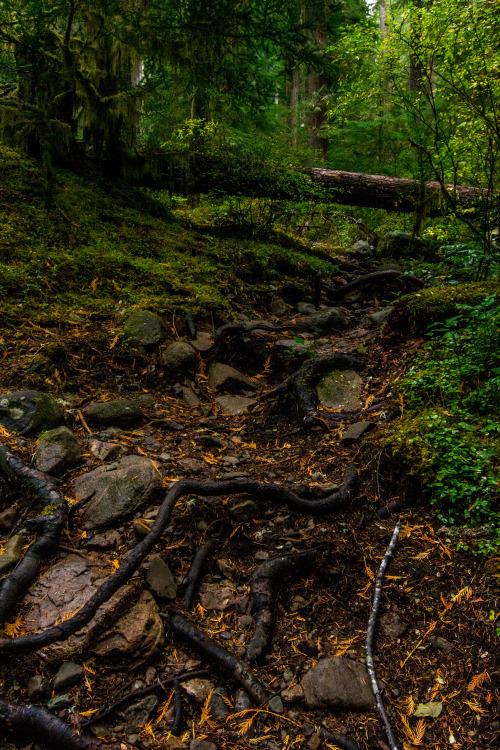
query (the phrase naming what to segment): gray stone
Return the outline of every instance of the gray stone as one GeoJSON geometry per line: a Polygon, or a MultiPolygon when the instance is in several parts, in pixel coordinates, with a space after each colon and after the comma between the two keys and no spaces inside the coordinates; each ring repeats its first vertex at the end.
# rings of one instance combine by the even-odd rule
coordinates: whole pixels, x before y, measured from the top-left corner
{"type": "Polygon", "coordinates": [[[98,550],[102,551],[106,550],[115,549],[121,541],[121,537],[119,533],[113,530],[101,535],[100,533],[93,536],[85,541],[85,548],[92,550],[98,550]]]}
{"type": "Polygon", "coordinates": [[[47,394],[32,390],[34,391],[20,391],[6,394],[0,397],[0,423],[8,430],[24,436],[30,436],[35,435],[45,430],[49,430],[59,426],[63,421],[63,412],[57,403],[47,394]]]}
{"type": "Polygon", "coordinates": [[[144,420],[144,415],[137,401],[126,399],[117,399],[119,400],[104,402],[96,402],[89,405],[83,409],[85,417],[90,424],[98,428],[114,426],[127,428],[136,426],[144,420]]]}
{"type": "Polygon", "coordinates": [[[197,351],[202,352],[207,352],[211,350],[214,345],[211,334],[207,332],[199,331],[196,339],[190,341],[190,343],[197,351]]]}
{"type": "Polygon", "coordinates": [[[284,300],[280,297],[275,296],[270,299],[269,305],[269,311],[275,315],[282,315],[286,314],[288,308],[284,300]]]}
{"type": "Polygon", "coordinates": [[[332,330],[345,329],[347,324],[345,315],[341,308],[326,308],[307,317],[301,320],[297,321],[300,328],[306,330],[313,329],[318,331],[327,332],[332,330]]]}
{"type": "Polygon", "coordinates": [[[298,702],[304,699],[304,692],[302,687],[298,683],[282,691],[282,696],[283,700],[287,703],[291,703],[298,702]]]}
{"type": "MultiPolygon", "coordinates": [[[[125,585],[100,607],[92,620],[74,635],[65,641],[48,646],[45,652],[49,658],[66,659],[76,653],[87,651],[104,659],[126,659],[128,667],[143,663],[162,645],[164,637],[162,623],[154,600],[148,592],[142,592],[136,601],[131,600],[133,590],[131,586],[125,585]]],[[[109,575],[109,569],[102,566],[97,560],[85,559],[75,555],[70,555],[49,568],[32,588],[25,601],[32,606],[22,621],[27,635],[49,628],[66,619],[85,604],[109,575]]]]}
{"type": "Polygon", "coordinates": [[[429,639],[430,644],[435,648],[436,648],[444,653],[448,653],[452,650],[453,646],[451,642],[444,638],[439,636],[431,636],[429,639]]]}
{"type": "Polygon", "coordinates": [[[212,742],[202,739],[193,739],[190,743],[189,750],[217,750],[217,746],[212,742]]]}
{"type": "Polygon", "coordinates": [[[243,615],[239,618],[238,623],[238,627],[243,630],[244,630],[252,626],[253,622],[253,617],[249,615],[243,615]]]}
{"type": "Polygon", "coordinates": [[[56,692],[63,691],[76,685],[83,680],[85,671],[83,666],[79,664],[71,662],[65,662],[60,667],[55,677],[53,687],[56,692]]]}
{"type": "Polygon", "coordinates": [[[133,313],[125,320],[124,327],[124,341],[129,344],[136,347],[153,347],[161,343],[164,337],[164,330],[163,323],[160,317],[154,313],[147,310],[138,310],[133,313]]]}
{"type": "Polygon", "coordinates": [[[382,633],[387,637],[394,639],[398,638],[407,630],[407,626],[401,619],[397,613],[393,612],[386,612],[380,619],[380,625],[382,633]]]}
{"type": "Polygon", "coordinates": [[[10,532],[15,525],[19,516],[18,510],[13,507],[10,507],[0,513],[0,533],[2,534],[10,532]]]}
{"type": "Polygon", "coordinates": [[[270,710],[275,713],[280,714],[284,714],[284,709],[282,700],[280,696],[277,695],[270,699],[268,705],[270,710]]]}
{"type": "Polygon", "coordinates": [[[320,405],[327,408],[349,412],[356,410],[362,407],[362,403],[359,397],[362,389],[362,379],[354,370],[346,370],[342,371],[335,371],[323,377],[316,387],[320,405]]]}
{"type": "Polygon", "coordinates": [[[406,232],[393,231],[385,234],[377,247],[377,251],[379,255],[386,255],[397,258],[402,257],[414,257],[418,255],[431,258],[435,255],[435,243],[417,238],[406,232]]]}
{"type": "Polygon", "coordinates": [[[47,431],[42,433],[38,440],[35,453],[37,468],[41,471],[56,476],[62,476],[67,470],[76,466],[80,462],[81,454],[81,449],[74,435],[68,428],[62,426],[53,430],[47,431]]]}
{"type": "Polygon", "coordinates": [[[260,509],[257,503],[249,499],[233,505],[229,510],[230,515],[234,518],[240,520],[249,520],[256,517],[260,514],[260,509]]]}
{"type": "Polygon", "coordinates": [[[385,324],[394,310],[394,306],[390,306],[370,314],[368,317],[371,322],[378,326],[385,324]]]}
{"type": "Polygon", "coordinates": [[[163,485],[162,479],[151,459],[139,456],[126,456],[113,464],[100,467],[79,477],[74,484],[74,494],[77,500],[91,498],[82,511],[82,524],[85,529],[107,526],[115,523],[136,510],[148,500],[154,491],[160,489],[163,485]]]}
{"type": "Polygon", "coordinates": [[[245,389],[257,390],[259,386],[248,377],[231,366],[215,362],[210,368],[208,376],[208,385],[214,392],[227,391],[231,391],[245,389]]]}
{"type": "Polygon", "coordinates": [[[227,691],[222,687],[216,687],[212,694],[210,702],[210,713],[215,718],[225,718],[229,713],[229,708],[227,704],[223,699],[228,697],[227,691]]]}
{"type": "Polygon", "coordinates": [[[188,386],[182,386],[182,393],[183,399],[188,405],[193,406],[197,406],[200,404],[200,400],[195,392],[192,387],[188,386]]]}
{"type": "Polygon", "coordinates": [[[372,246],[368,242],[363,240],[359,240],[352,245],[351,250],[351,254],[358,257],[369,256],[373,254],[372,246]]]}
{"type": "Polygon", "coordinates": [[[316,313],[317,309],[315,305],[311,303],[307,302],[299,302],[297,305],[297,309],[299,313],[306,315],[312,315],[316,313]]]}
{"type": "Polygon", "coordinates": [[[235,415],[247,413],[252,406],[256,403],[256,399],[240,396],[218,396],[215,400],[221,410],[222,414],[235,415]]]}
{"type": "Polygon", "coordinates": [[[52,698],[48,701],[47,706],[49,710],[54,711],[62,709],[71,707],[74,703],[73,697],[69,694],[64,694],[52,698]]]}
{"type": "Polygon", "coordinates": [[[203,460],[197,459],[188,458],[186,459],[180,459],[179,463],[185,471],[192,473],[197,473],[202,472],[207,470],[207,464],[203,460]]]}
{"type": "Polygon", "coordinates": [[[368,711],[375,707],[375,700],[370,685],[369,677],[365,667],[358,662],[342,657],[321,660],[305,674],[301,682],[306,702],[309,708],[319,708],[328,707],[337,710],[347,710],[368,711]]]}
{"type": "Polygon", "coordinates": [[[16,564],[23,556],[23,548],[26,543],[26,538],[21,534],[16,534],[7,541],[4,546],[3,551],[0,555],[0,575],[1,575],[16,564]]]}
{"type": "Polygon", "coordinates": [[[318,733],[314,732],[309,739],[306,746],[308,750],[317,750],[320,746],[322,741],[320,736],[318,733]]]}
{"type": "Polygon", "coordinates": [[[149,567],[146,578],[148,586],[153,594],[158,598],[170,600],[175,599],[177,594],[177,586],[170,570],[168,566],[159,554],[154,554],[149,559],[149,567]]]}
{"type": "Polygon", "coordinates": [[[163,351],[162,356],[163,362],[165,366],[176,374],[191,373],[195,370],[197,363],[197,352],[190,343],[182,341],[178,341],[171,344],[163,351]]]}
{"type": "Polygon", "coordinates": [[[28,682],[27,688],[28,698],[31,699],[40,697],[45,693],[44,680],[41,675],[35,675],[30,678],[28,682]]]}
{"type": "Polygon", "coordinates": [[[216,584],[204,583],[200,589],[200,600],[204,609],[211,610],[224,611],[234,606],[236,602],[236,593],[231,587],[216,584]]]}
{"type": "Polygon", "coordinates": [[[203,704],[211,693],[215,688],[214,684],[210,681],[204,679],[196,678],[183,683],[183,687],[187,695],[197,702],[203,704]]]}
{"type": "Polygon", "coordinates": [[[97,439],[91,439],[89,442],[89,450],[94,457],[102,461],[115,461],[125,452],[125,448],[123,446],[116,443],[105,442],[97,439]]]}
{"type": "Polygon", "coordinates": [[[354,443],[360,440],[363,435],[372,430],[375,426],[374,422],[364,421],[360,421],[351,425],[342,433],[341,442],[345,444],[349,444],[354,443]]]}
{"type": "Polygon", "coordinates": [[[159,702],[157,697],[153,695],[149,695],[138,701],[132,704],[122,711],[121,714],[128,724],[143,725],[148,722],[153,712],[157,707],[159,702]]]}

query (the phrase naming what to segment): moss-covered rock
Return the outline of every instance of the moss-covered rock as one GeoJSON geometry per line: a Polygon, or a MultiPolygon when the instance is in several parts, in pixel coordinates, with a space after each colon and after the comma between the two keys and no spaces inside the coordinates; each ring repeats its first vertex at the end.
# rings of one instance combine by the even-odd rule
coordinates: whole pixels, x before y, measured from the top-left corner
{"type": "Polygon", "coordinates": [[[165,335],[163,324],[161,318],[154,313],[148,310],[137,310],[126,319],[124,326],[124,341],[131,346],[151,348],[162,342],[165,335]]]}
{"type": "Polygon", "coordinates": [[[38,441],[35,453],[37,468],[44,472],[57,476],[62,476],[68,469],[78,465],[81,455],[81,449],[75,437],[68,428],[63,426],[42,433],[38,441]]]}
{"type": "Polygon", "coordinates": [[[63,412],[57,403],[47,394],[33,390],[12,392],[0,397],[0,423],[7,429],[24,436],[35,435],[42,431],[54,428],[60,425],[63,420],[63,412]]]}
{"type": "Polygon", "coordinates": [[[476,282],[450,286],[432,287],[410,294],[403,298],[410,317],[419,324],[445,320],[457,313],[459,305],[467,304],[473,306],[480,303],[489,296],[500,293],[500,283],[496,281],[489,282],[476,282]]]}

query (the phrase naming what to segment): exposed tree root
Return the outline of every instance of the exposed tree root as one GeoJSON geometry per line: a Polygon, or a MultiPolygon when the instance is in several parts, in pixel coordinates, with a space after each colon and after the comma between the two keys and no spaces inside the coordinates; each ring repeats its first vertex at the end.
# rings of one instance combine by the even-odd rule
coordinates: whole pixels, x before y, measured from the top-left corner
{"type": "Polygon", "coordinates": [[[385,571],[389,563],[398,538],[401,527],[399,520],[395,528],[389,545],[383,558],[377,574],[375,588],[373,604],[368,624],[366,642],[366,660],[367,668],[370,678],[378,710],[383,722],[388,740],[391,750],[398,750],[391,726],[384,707],[376,678],[373,658],[372,647],[375,625],[379,607],[382,588],[382,583],[385,571]]]}
{"type": "Polygon", "coordinates": [[[327,292],[329,301],[333,302],[337,302],[353,291],[361,287],[377,282],[391,281],[401,276],[401,272],[397,270],[387,270],[385,271],[376,271],[360,277],[339,287],[335,287],[323,285],[327,292]]]}
{"type": "Polygon", "coordinates": [[[259,705],[267,699],[267,690],[248,669],[242,661],[228,652],[201,630],[178,614],[174,613],[170,618],[169,623],[174,632],[190,644],[193,648],[211,661],[219,666],[245,689],[255,704],[259,705]]]}
{"type": "Polygon", "coordinates": [[[252,612],[255,617],[255,624],[254,635],[247,648],[246,653],[248,661],[254,661],[260,658],[269,645],[274,618],[274,614],[276,595],[276,586],[278,582],[282,582],[284,578],[295,572],[301,573],[307,571],[317,558],[317,554],[313,549],[303,552],[282,556],[266,562],[254,571],[251,584],[252,612]]]}
{"type": "MultiPolygon", "coordinates": [[[[36,742],[48,750],[99,750],[103,750],[103,744],[97,740],[85,738],[73,732],[71,728],[55,716],[44,710],[34,706],[17,706],[0,699],[0,730],[5,733],[9,732],[17,738],[22,737],[29,741],[36,742]]],[[[121,747],[116,745],[106,745],[106,750],[111,750],[121,747]]]]}
{"type": "Polygon", "coordinates": [[[171,730],[172,735],[177,736],[181,735],[182,729],[183,716],[182,701],[182,696],[180,688],[180,682],[177,680],[175,680],[174,685],[174,708],[175,712],[174,717],[174,721],[171,730]]]}
{"type": "Polygon", "coordinates": [[[152,694],[163,692],[165,693],[167,688],[190,680],[207,676],[207,669],[184,672],[172,677],[161,675],[155,683],[135,691],[128,693],[106,708],[101,709],[91,716],[81,725],[83,729],[97,722],[104,720],[130,702],[135,701],[152,694]]]}
{"type": "Polygon", "coordinates": [[[0,444],[0,470],[10,479],[19,481],[37,494],[41,499],[45,505],[67,505],[64,497],[59,490],[50,477],[44,473],[26,466],[23,462],[11,453],[4,445],[0,444]]]}
{"type": "Polygon", "coordinates": [[[318,398],[316,390],[316,386],[323,375],[334,370],[363,369],[363,363],[353,355],[335,353],[328,357],[321,357],[307,361],[298,370],[283,381],[280,385],[260,397],[264,399],[281,398],[290,395],[294,398],[297,406],[304,420],[304,426],[312,426],[320,420],[327,423],[345,420],[345,415],[318,411],[317,408],[318,398]]]}
{"type": "Polygon", "coordinates": [[[184,597],[184,608],[188,611],[192,609],[195,595],[199,585],[201,576],[205,562],[216,545],[216,540],[210,540],[198,549],[194,557],[187,575],[183,583],[185,588],[184,597]]]}
{"type": "Polygon", "coordinates": [[[61,534],[66,522],[66,513],[61,510],[49,516],[42,516],[28,521],[26,525],[39,532],[40,536],[29,548],[22,560],[10,575],[5,578],[0,586],[0,624],[4,623],[12,610],[28,590],[30,586],[37,578],[41,567],[45,564],[58,552],[61,534]]]}
{"type": "Polygon", "coordinates": [[[324,498],[314,499],[304,499],[281,486],[243,479],[204,483],[193,480],[181,480],[172,486],[159,509],[154,523],[149,533],[129,554],[124,560],[117,571],[104,582],[94,594],[73,617],[40,633],[15,639],[0,638],[0,655],[37,651],[56,642],[64,641],[87,624],[95,616],[97,609],[110,599],[119,588],[124,585],[155,546],[169,523],[176,503],[184,495],[195,494],[203,496],[212,496],[220,494],[248,494],[260,501],[266,500],[285,505],[292,510],[312,515],[324,515],[332,513],[344,506],[353,498],[357,482],[358,474],[355,466],[349,466],[344,474],[342,487],[324,498]]]}
{"type": "Polygon", "coordinates": [[[322,739],[337,746],[343,750],[361,750],[360,746],[356,742],[346,735],[332,732],[325,726],[321,725],[316,728],[317,732],[322,739]]]}

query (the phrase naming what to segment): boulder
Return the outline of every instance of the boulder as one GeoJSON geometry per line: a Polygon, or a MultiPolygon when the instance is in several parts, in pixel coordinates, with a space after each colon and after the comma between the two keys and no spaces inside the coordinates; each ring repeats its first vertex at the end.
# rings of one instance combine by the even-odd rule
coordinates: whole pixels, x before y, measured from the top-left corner
{"type": "Polygon", "coordinates": [[[163,323],[160,317],[154,313],[147,310],[137,310],[128,317],[124,324],[124,341],[132,346],[149,348],[158,345],[163,339],[165,334],[163,323]]]}
{"type": "MultiPolygon", "coordinates": [[[[154,600],[148,592],[142,592],[137,600],[132,600],[133,588],[127,585],[120,588],[98,611],[91,621],[67,640],[48,647],[45,652],[49,657],[66,659],[76,653],[84,651],[112,660],[119,659],[125,660],[127,667],[141,663],[150,657],[164,642],[163,626],[154,600]]],[[[27,635],[44,630],[70,617],[88,601],[102,582],[109,577],[110,571],[102,565],[97,558],[84,559],[74,554],[58,562],[42,575],[25,599],[31,607],[24,620],[24,628],[27,635]]]]}
{"type": "Polygon", "coordinates": [[[96,402],[88,405],[83,411],[88,423],[98,428],[115,427],[133,427],[141,423],[144,419],[144,415],[137,401],[126,399],[119,399],[114,401],[102,402],[96,402]]]}
{"type": "Polygon", "coordinates": [[[320,311],[306,317],[297,322],[301,329],[308,330],[316,330],[322,332],[328,332],[332,330],[345,329],[347,324],[345,315],[341,308],[334,307],[332,308],[325,308],[320,311]]]}
{"type": "Polygon", "coordinates": [[[43,432],[38,440],[35,452],[36,464],[38,469],[43,472],[56,476],[62,476],[67,470],[76,466],[80,462],[81,454],[81,450],[76,438],[68,428],[62,426],[52,430],[43,432]]]}
{"type": "Polygon", "coordinates": [[[356,410],[362,408],[362,403],[359,397],[362,389],[362,379],[355,371],[349,370],[335,371],[324,376],[317,385],[317,392],[320,405],[323,407],[347,412],[356,410]]]}
{"type": "Polygon", "coordinates": [[[377,248],[378,255],[388,256],[396,258],[403,257],[414,257],[419,255],[430,258],[435,255],[435,243],[415,237],[408,233],[397,231],[385,233],[377,248]]]}
{"type": "Polygon", "coordinates": [[[64,416],[62,411],[58,404],[47,394],[32,390],[34,391],[20,391],[6,394],[0,398],[0,423],[8,430],[24,436],[30,436],[35,435],[45,430],[50,430],[59,426],[63,422],[64,416]]]}
{"type": "Polygon", "coordinates": [[[331,708],[337,710],[345,710],[368,711],[376,707],[375,700],[370,685],[370,680],[365,666],[356,661],[342,657],[335,657],[321,660],[305,674],[301,682],[308,708],[331,708]]]}
{"type": "Polygon", "coordinates": [[[182,341],[178,341],[171,344],[163,351],[162,358],[165,366],[176,374],[190,374],[195,370],[197,363],[197,352],[190,343],[182,341]]]}
{"type": "Polygon", "coordinates": [[[208,376],[208,384],[211,389],[216,392],[227,391],[231,391],[246,389],[257,390],[259,386],[250,379],[250,378],[229,365],[216,362],[210,368],[208,376]]]}
{"type": "Polygon", "coordinates": [[[365,257],[370,256],[374,253],[372,247],[367,241],[359,240],[352,245],[351,250],[351,254],[356,257],[365,257]]]}
{"type": "Polygon", "coordinates": [[[394,306],[389,306],[368,315],[368,318],[371,323],[375,325],[380,326],[384,324],[388,321],[390,316],[394,310],[394,306]]]}
{"type": "Polygon", "coordinates": [[[141,456],[129,455],[112,464],[100,467],[77,478],[74,484],[74,494],[78,501],[91,498],[84,508],[81,515],[83,527],[87,529],[106,526],[116,523],[145,504],[155,490],[161,489],[163,483],[154,463],[149,459],[141,456]]]}
{"type": "Polygon", "coordinates": [[[242,396],[218,396],[215,400],[221,410],[222,414],[229,415],[236,415],[246,413],[256,403],[256,399],[242,396]]]}

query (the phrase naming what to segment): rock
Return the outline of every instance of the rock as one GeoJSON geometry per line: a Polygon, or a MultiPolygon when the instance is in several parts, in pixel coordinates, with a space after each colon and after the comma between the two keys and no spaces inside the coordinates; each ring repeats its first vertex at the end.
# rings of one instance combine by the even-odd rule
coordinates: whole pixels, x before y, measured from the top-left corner
{"type": "Polygon", "coordinates": [[[317,309],[315,305],[311,303],[307,302],[299,302],[297,305],[298,312],[304,315],[312,315],[316,313],[317,309]]]}
{"type": "Polygon", "coordinates": [[[286,314],[288,308],[284,300],[280,297],[274,296],[270,298],[269,306],[269,310],[272,314],[280,316],[286,314]]]}
{"type": "Polygon", "coordinates": [[[0,423],[8,430],[24,436],[30,436],[35,435],[45,430],[49,430],[58,427],[63,421],[63,412],[57,403],[47,394],[32,390],[34,391],[20,391],[6,394],[0,398],[0,423]]]}
{"type": "Polygon", "coordinates": [[[229,713],[229,709],[227,704],[223,699],[228,697],[227,691],[222,687],[216,687],[212,694],[210,702],[210,711],[211,715],[215,718],[225,718],[229,713]]]}
{"type": "Polygon", "coordinates": [[[317,386],[317,392],[320,405],[327,408],[349,412],[362,408],[362,403],[359,397],[362,389],[362,379],[354,370],[345,370],[343,371],[335,371],[327,375],[321,379],[317,386]]]}
{"type": "Polygon", "coordinates": [[[303,596],[299,595],[295,595],[292,600],[290,607],[290,613],[294,613],[299,611],[307,605],[307,600],[303,596]]]}
{"type": "Polygon", "coordinates": [[[387,637],[394,639],[398,638],[407,630],[407,626],[401,619],[397,613],[393,612],[386,612],[380,619],[380,625],[382,633],[387,637]]]}
{"type": "Polygon", "coordinates": [[[182,395],[183,399],[188,405],[193,406],[197,406],[200,404],[200,400],[195,392],[192,387],[188,386],[182,386],[182,395]]]}
{"type": "Polygon", "coordinates": [[[342,433],[341,442],[344,444],[349,444],[357,442],[362,436],[371,430],[375,427],[375,423],[367,421],[360,421],[351,425],[342,433]]]}
{"type": "Polygon", "coordinates": [[[211,610],[224,611],[234,606],[236,601],[236,595],[234,590],[228,586],[223,586],[216,584],[204,583],[200,589],[200,598],[202,606],[206,609],[211,610]]]}
{"type": "Polygon", "coordinates": [[[124,325],[124,341],[131,346],[149,348],[158,345],[163,339],[165,334],[163,323],[160,317],[154,313],[147,310],[137,310],[126,319],[124,325]]]}
{"type": "Polygon", "coordinates": [[[249,615],[243,615],[239,618],[238,623],[238,627],[243,630],[247,629],[253,625],[253,617],[249,615]]]}
{"type": "Polygon", "coordinates": [[[216,745],[212,742],[202,739],[193,739],[190,743],[189,750],[218,750],[216,745]]]}
{"type": "Polygon", "coordinates": [[[374,324],[378,326],[385,324],[394,310],[394,306],[389,306],[368,315],[369,320],[374,324]]]}
{"type": "Polygon", "coordinates": [[[300,328],[305,330],[314,329],[318,331],[327,332],[332,330],[345,329],[347,324],[345,315],[341,308],[325,308],[303,319],[298,321],[300,328]]]}
{"type": "Polygon", "coordinates": [[[23,557],[23,548],[26,543],[26,538],[21,534],[16,534],[7,541],[4,546],[3,551],[0,555],[0,576],[13,566],[23,557]]]}
{"type": "Polygon", "coordinates": [[[53,685],[54,691],[59,692],[72,687],[76,685],[83,680],[85,671],[82,665],[71,662],[65,662],[60,667],[55,677],[53,685]]]}
{"type": "Polygon", "coordinates": [[[347,710],[368,711],[375,707],[375,700],[370,685],[369,677],[365,667],[358,662],[342,657],[336,657],[321,660],[305,674],[301,682],[306,702],[309,708],[317,708],[328,707],[337,710],[347,710]]]}
{"type": "Polygon", "coordinates": [[[121,540],[120,534],[116,531],[110,531],[105,534],[97,534],[93,536],[85,541],[85,547],[90,550],[98,550],[103,551],[113,549],[117,547],[121,540]]]}
{"type": "Polygon", "coordinates": [[[178,341],[169,345],[162,353],[162,359],[165,366],[175,374],[187,374],[191,373],[195,370],[197,363],[197,352],[190,343],[182,341],[178,341]]]}
{"type": "Polygon", "coordinates": [[[280,714],[284,714],[284,709],[282,700],[280,696],[276,695],[269,700],[268,705],[270,710],[275,713],[280,714]]]}
{"type": "Polygon", "coordinates": [[[317,750],[320,746],[322,741],[320,735],[315,732],[310,736],[306,746],[309,750],[317,750]]]}
{"type": "Polygon", "coordinates": [[[448,653],[452,650],[453,646],[451,642],[444,638],[439,636],[431,636],[429,639],[430,644],[435,648],[436,648],[444,653],[448,653]]]}
{"type": "Polygon", "coordinates": [[[351,246],[351,254],[357,257],[372,256],[373,252],[372,246],[367,242],[363,240],[359,240],[351,246]]]}
{"type": "Polygon", "coordinates": [[[37,675],[30,677],[27,687],[28,698],[31,699],[40,697],[45,693],[44,680],[41,675],[37,675]]]}
{"type": "Polygon", "coordinates": [[[235,415],[247,413],[252,406],[256,403],[256,399],[240,396],[218,396],[215,400],[221,410],[222,414],[235,415]]]}
{"type": "Polygon", "coordinates": [[[146,578],[148,586],[153,594],[158,598],[171,600],[176,598],[177,592],[177,586],[170,570],[168,566],[159,554],[154,554],[149,559],[149,567],[146,578]]]}
{"type": "Polygon", "coordinates": [[[404,232],[394,231],[385,234],[377,247],[377,254],[384,255],[397,258],[402,257],[409,257],[413,258],[419,255],[430,258],[435,255],[435,247],[434,243],[420,239],[404,232]]]}
{"type": "Polygon", "coordinates": [[[172,736],[162,741],[162,750],[187,750],[188,746],[183,741],[176,737],[172,736]]]}
{"type": "Polygon", "coordinates": [[[196,473],[203,472],[207,470],[207,463],[202,460],[196,459],[188,458],[186,459],[180,459],[179,463],[185,471],[192,473],[196,473]]]}
{"type": "Polygon", "coordinates": [[[111,443],[98,440],[92,438],[89,442],[89,451],[94,457],[101,461],[115,461],[125,452],[125,448],[123,446],[116,443],[111,443]]]}
{"type": "Polygon", "coordinates": [[[38,440],[35,453],[37,468],[41,471],[58,477],[63,475],[67,470],[76,466],[80,462],[81,454],[81,449],[74,435],[68,428],[63,426],[42,433],[38,440]]]}
{"type": "MultiPolygon", "coordinates": [[[[236,568],[234,564],[231,560],[222,558],[216,561],[217,566],[224,577],[232,581],[236,578],[238,574],[236,568]]],[[[202,529],[198,528],[198,530],[202,531],[206,531],[209,525],[206,525],[207,528],[202,529]]]]}
{"type": "Polygon", "coordinates": [[[286,703],[292,703],[300,701],[304,699],[304,692],[302,687],[298,684],[294,685],[294,686],[284,689],[281,694],[283,699],[286,703]]]}
{"type": "Polygon", "coordinates": [[[0,513],[0,534],[9,533],[13,529],[17,522],[19,515],[18,511],[14,507],[10,507],[0,513]]]}
{"type": "MultiPolygon", "coordinates": [[[[143,592],[136,601],[131,601],[133,587],[125,585],[98,609],[95,617],[76,634],[65,641],[49,646],[45,652],[49,657],[66,659],[85,650],[107,659],[126,659],[127,667],[141,663],[152,655],[163,643],[163,626],[155,603],[149,592],[143,592]]],[[[74,554],[58,562],[42,575],[25,599],[31,607],[24,620],[24,627],[27,635],[49,628],[66,619],[87,602],[102,582],[109,577],[109,570],[93,560],[86,560],[74,554]]]]}
{"type": "Polygon", "coordinates": [[[196,678],[183,683],[183,687],[187,695],[189,696],[198,703],[203,704],[211,693],[215,688],[214,684],[210,681],[204,679],[196,678]]]}
{"type": "Polygon", "coordinates": [[[232,517],[238,520],[249,520],[256,517],[260,514],[260,509],[257,503],[249,499],[231,506],[229,513],[232,517]]]}
{"type": "Polygon", "coordinates": [[[153,695],[149,695],[138,701],[132,704],[122,711],[121,714],[128,724],[143,725],[148,722],[153,712],[157,707],[159,702],[157,697],[153,695]]]}
{"type": "Polygon", "coordinates": [[[50,699],[47,704],[47,708],[51,711],[56,711],[65,708],[71,707],[74,703],[73,697],[69,694],[62,694],[64,695],[57,696],[50,699]]]}
{"type": "Polygon", "coordinates": [[[259,550],[254,554],[254,559],[257,561],[265,561],[269,559],[269,554],[267,551],[263,550],[259,550]]]}
{"type": "Polygon", "coordinates": [[[255,383],[247,376],[230,366],[216,362],[210,368],[208,376],[208,384],[211,389],[216,392],[225,391],[231,391],[245,389],[257,390],[259,386],[255,383]]]}
{"type": "Polygon", "coordinates": [[[150,498],[153,492],[163,486],[162,479],[151,459],[139,456],[126,456],[115,463],[100,467],[79,477],[74,484],[74,494],[78,501],[91,497],[81,513],[82,524],[85,529],[107,526],[115,523],[136,510],[150,498]]]}
{"type": "Polygon", "coordinates": [[[199,331],[196,339],[190,341],[191,346],[193,346],[197,351],[202,352],[207,352],[211,350],[214,345],[211,334],[207,332],[199,331]]]}
{"type": "Polygon", "coordinates": [[[103,428],[113,426],[126,428],[135,426],[141,423],[144,419],[144,415],[137,401],[126,399],[117,399],[119,400],[104,402],[96,402],[89,405],[83,409],[85,417],[90,424],[98,428],[103,428]]]}

